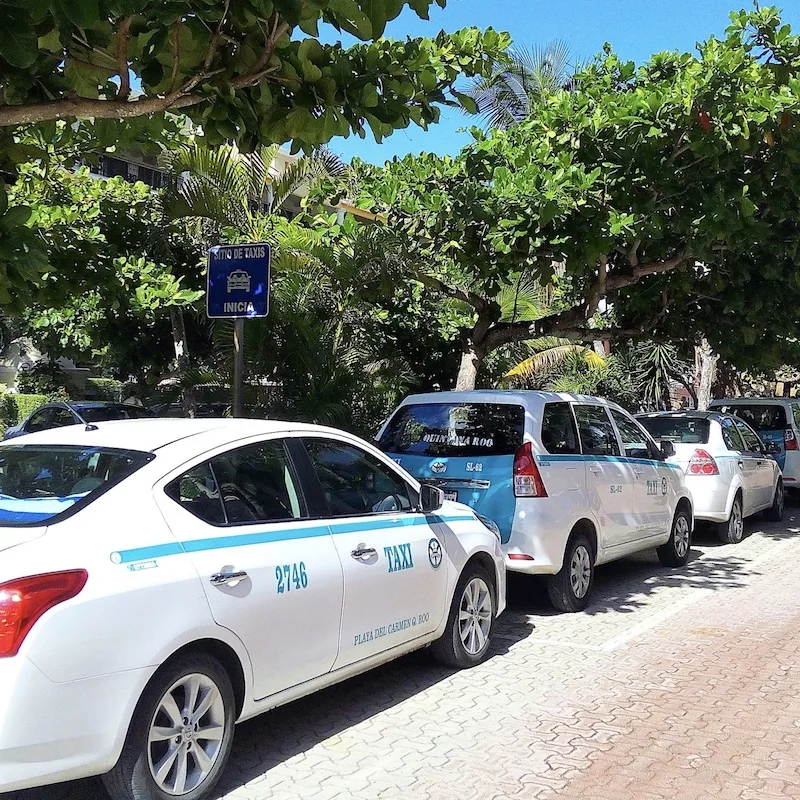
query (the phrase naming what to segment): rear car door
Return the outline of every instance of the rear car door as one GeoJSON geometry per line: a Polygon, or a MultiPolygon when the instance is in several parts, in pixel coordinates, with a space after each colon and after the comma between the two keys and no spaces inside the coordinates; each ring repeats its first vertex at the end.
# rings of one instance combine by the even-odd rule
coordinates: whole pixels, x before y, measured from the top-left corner
{"type": "Polygon", "coordinates": [[[603,548],[611,548],[622,545],[634,539],[637,522],[635,518],[633,496],[633,473],[621,459],[621,454],[616,432],[606,407],[602,405],[574,404],[574,411],[586,466],[586,489],[589,505],[598,517],[600,536],[603,548]]]}
{"type": "Polygon", "coordinates": [[[517,403],[467,402],[418,403],[401,406],[389,421],[378,442],[379,448],[419,480],[439,486],[445,493],[446,498],[468,505],[497,524],[500,530],[502,543],[509,542],[516,505],[512,478],[516,453],[523,444],[525,427],[525,409],[517,403]]]}
{"type": "Polygon", "coordinates": [[[643,428],[622,411],[611,408],[610,412],[618,431],[629,471],[633,474],[632,492],[630,498],[637,521],[636,538],[645,538],[665,532],[669,529],[671,518],[669,479],[662,472],[662,460],[657,457],[657,448],[643,428]]]}
{"type": "Polygon", "coordinates": [[[330,672],[337,657],[343,595],[342,569],[327,523],[310,519],[308,503],[299,479],[295,459],[290,456],[291,439],[271,439],[252,442],[219,452],[165,480],[156,494],[167,522],[196,567],[216,623],[233,631],[243,641],[253,663],[254,698],[260,699],[330,672]]]}
{"type": "Polygon", "coordinates": [[[747,486],[751,487],[753,503],[751,508],[745,510],[745,514],[751,514],[771,504],[772,500],[772,466],[768,457],[762,452],[763,446],[757,434],[743,420],[735,418],[735,423],[743,441],[745,449],[741,454],[741,458],[747,486]]]}
{"type": "Polygon", "coordinates": [[[310,463],[328,507],[328,522],[344,574],[345,593],[337,669],[410,642],[436,630],[446,612],[449,561],[444,553],[438,518],[420,513],[418,493],[391,464],[351,442],[334,438],[310,437],[303,439],[310,463]]]}

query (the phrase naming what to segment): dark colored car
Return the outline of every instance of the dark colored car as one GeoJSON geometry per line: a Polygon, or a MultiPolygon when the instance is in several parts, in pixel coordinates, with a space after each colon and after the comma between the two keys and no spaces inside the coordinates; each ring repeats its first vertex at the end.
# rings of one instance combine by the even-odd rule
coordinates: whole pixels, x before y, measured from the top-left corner
{"type": "Polygon", "coordinates": [[[26,420],[6,430],[4,439],[15,438],[26,434],[64,426],[80,424],[84,425],[103,421],[151,418],[155,415],[147,408],[118,403],[98,401],[79,401],[75,402],[57,402],[45,404],[34,411],[26,420]]]}

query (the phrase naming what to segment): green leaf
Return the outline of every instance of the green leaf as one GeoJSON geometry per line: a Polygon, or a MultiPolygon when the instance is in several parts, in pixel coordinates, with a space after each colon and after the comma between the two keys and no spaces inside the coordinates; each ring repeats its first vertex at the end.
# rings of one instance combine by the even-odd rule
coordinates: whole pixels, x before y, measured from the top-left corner
{"type": "Polygon", "coordinates": [[[24,69],[29,67],[36,61],[37,53],[37,37],[34,29],[26,24],[26,21],[22,14],[11,16],[6,12],[0,16],[0,56],[8,63],[13,66],[24,69]]]}
{"type": "Polygon", "coordinates": [[[100,13],[99,0],[57,0],[58,4],[66,17],[77,26],[81,28],[89,28],[95,24],[100,18],[100,13]]]}

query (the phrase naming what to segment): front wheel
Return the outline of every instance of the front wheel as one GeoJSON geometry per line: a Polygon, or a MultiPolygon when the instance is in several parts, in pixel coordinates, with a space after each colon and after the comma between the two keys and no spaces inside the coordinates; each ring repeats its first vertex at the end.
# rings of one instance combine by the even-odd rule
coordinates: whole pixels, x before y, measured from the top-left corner
{"type": "Polygon", "coordinates": [[[218,661],[202,654],[184,656],[162,668],[145,690],[134,714],[119,762],[102,780],[113,800],[203,800],[209,796],[227,762],[232,744],[235,719],[235,699],[230,679],[218,661]]]}
{"type": "Polygon", "coordinates": [[[432,653],[435,659],[443,665],[459,669],[469,668],[475,666],[485,659],[488,653],[495,615],[495,603],[492,589],[493,583],[486,570],[477,565],[470,565],[464,571],[459,579],[443,636],[432,644],[432,653]]]}
{"type": "Polygon", "coordinates": [[[563,566],[558,573],[549,577],[547,583],[548,594],[552,604],[557,610],[568,613],[578,612],[586,607],[594,575],[594,562],[591,545],[587,537],[581,534],[570,539],[565,555],[563,566]]]}
{"type": "Polygon", "coordinates": [[[768,521],[778,522],[782,521],[784,515],[785,503],[785,493],[783,483],[779,478],[773,498],[773,502],[770,508],[766,510],[765,515],[768,521]]]}
{"type": "Polygon", "coordinates": [[[672,567],[684,566],[688,562],[691,543],[691,531],[692,527],[690,513],[684,509],[679,509],[674,516],[669,541],[657,549],[657,555],[662,565],[672,567]]]}

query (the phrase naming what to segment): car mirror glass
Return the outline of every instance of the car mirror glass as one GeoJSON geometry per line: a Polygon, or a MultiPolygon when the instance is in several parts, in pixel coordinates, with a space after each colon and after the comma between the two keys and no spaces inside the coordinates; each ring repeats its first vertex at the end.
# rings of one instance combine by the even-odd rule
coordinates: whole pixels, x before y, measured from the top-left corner
{"type": "Polygon", "coordinates": [[[422,512],[426,514],[433,513],[441,509],[444,501],[444,494],[442,490],[436,487],[426,484],[422,484],[420,488],[420,504],[422,512]]]}

